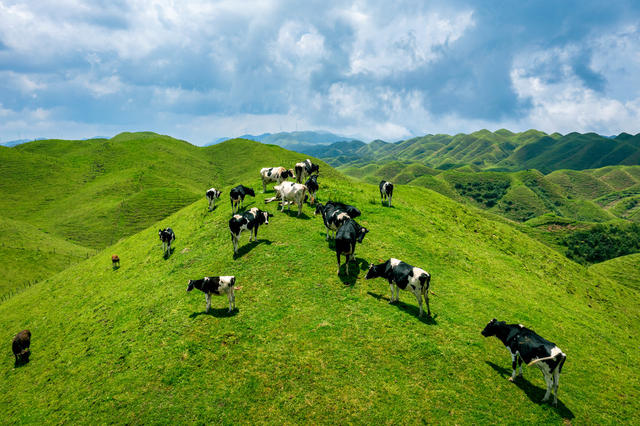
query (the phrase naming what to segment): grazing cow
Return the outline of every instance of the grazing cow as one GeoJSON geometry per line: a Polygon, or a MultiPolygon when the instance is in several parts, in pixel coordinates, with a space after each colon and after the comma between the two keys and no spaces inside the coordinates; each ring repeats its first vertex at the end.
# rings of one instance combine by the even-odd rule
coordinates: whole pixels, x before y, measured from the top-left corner
{"type": "Polygon", "coordinates": [[[481,333],[484,337],[495,336],[500,339],[510,352],[512,360],[512,374],[508,380],[514,381],[516,377],[516,367],[520,367],[520,376],[522,376],[522,360],[529,366],[537,365],[542,372],[547,387],[543,402],[548,400],[552,391],[554,395],[554,405],[557,405],[557,396],[559,381],[559,376],[567,356],[553,343],[548,341],[529,329],[520,324],[507,324],[503,321],[498,321],[494,318],[487,325],[481,333]]]}
{"type": "Polygon", "coordinates": [[[306,188],[307,187],[308,191],[311,196],[311,203],[315,203],[315,195],[319,188],[319,186],[317,182],[318,175],[317,174],[309,177],[305,183],[306,188]]]}
{"type": "Polygon", "coordinates": [[[335,202],[330,200],[326,202],[326,206],[333,206],[338,209],[347,213],[353,219],[360,216],[361,214],[360,210],[355,207],[351,205],[347,205],[343,203],[339,202],[335,202]]]}
{"type": "Polygon", "coordinates": [[[22,362],[28,362],[30,354],[30,342],[31,334],[29,330],[25,329],[20,332],[13,338],[12,345],[12,350],[15,357],[15,363],[16,365],[22,362]]]}
{"type": "Polygon", "coordinates": [[[344,254],[346,258],[346,271],[349,275],[348,266],[350,260],[355,260],[355,252],[356,242],[362,243],[365,236],[369,231],[365,228],[356,223],[353,219],[349,219],[337,230],[335,241],[335,247],[338,266],[337,273],[339,276],[340,270],[340,258],[341,254],[344,254]]]}
{"type": "Polygon", "coordinates": [[[234,254],[237,254],[238,248],[238,242],[239,236],[243,231],[248,230],[250,231],[250,242],[252,239],[256,242],[257,238],[258,229],[261,224],[269,224],[269,213],[265,211],[262,211],[255,207],[242,214],[235,214],[229,221],[229,227],[231,234],[232,243],[233,243],[234,254]]]}
{"type": "Polygon", "coordinates": [[[171,228],[159,229],[159,237],[163,244],[163,250],[165,255],[171,254],[171,244],[175,239],[175,234],[171,228]]]}
{"type": "Polygon", "coordinates": [[[319,174],[319,165],[312,163],[308,158],[304,162],[296,163],[295,168],[294,166],[296,182],[301,184],[307,176],[309,176],[315,172],[319,174]]]}
{"type": "Polygon", "coordinates": [[[272,167],[270,168],[261,168],[260,174],[262,179],[263,189],[263,193],[266,192],[266,184],[270,182],[276,182],[276,184],[280,184],[288,178],[295,176],[292,170],[283,168],[285,167],[272,167]]]}
{"type": "Polygon", "coordinates": [[[111,259],[112,259],[112,265],[114,269],[120,266],[120,261],[119,256],[114,254],[111,259]]]}
{"type": "Polygon", "coordinates": [[[214,277],[206,277],[196,280],[189,280],[187,290],[188,293],[195,288],[200,290],[206,294],[206,312],[209,313],[211,302],[211,294],[219,295],[226,294],[229,302],[229,308],[228,312],[231,313],[235,307],[235,295],[234,290],[235,280],[235,276],[218,276],[214,277]]]}
{"type": "MultiPolygon", "coordinates": [[[[278,195],[274,198],[280,198],[282,201],[282,212],[287,204],[289,211],[291,204],[296,204],[298,207],[298,216],[301,215],[303,203],[305,199],[305,194],[307,190],[306,186],[298,183],[288,182],[284,182],[279,185],[273,186],[278,195]]],[[[265,200],[265,202],[273,201],[273,199],[265,200]]]]}
{"type": "Polygon", "coordinates": [[[335,238],[335,233],[347,220],[352,219],[348,213],[332,204],[327,203],[324,207],[321,203],[317,203],[316,208],[314,215],[317,215],[318,213],[322,214],[324,224],[327,232],[326,236],[326,240],[329,240],[329,231],[333,232],[335,238]]]}
{"type": "Polygon", "coordinates": [[[395,258],[391,258],[385,262],[378,265],[371,264],[365,278],[370,279],[380,277],[387,279],[389,283],[391,291],[391,298],[389,303],[399,302],[399,289],[411,291],[417,299],[419,306],[419,318],[423,315],[422,299],[424,298],[427,308],[427,316],[431,317],[428,295],[431,275],[422,269],[412,266],[395,258]],[[395,300],[394,297],[394,287],[395,289],[395,300]]]}
{"type": "Polygon", "coordinates": [[[243,185],[238,185],[231,190],[230,193],[232,212],[234,214],[236,213],[238,204],[241,204],[241,207],[244,208],[243,202],[246,195],[251,195],[249,196],[255,197],[255,193],[253,189],[246,187],[243,185]]]}
{"type": "Polygon", "coordinates": [[[210,189],[206,191],[206,197],[208,201],[209,205],[209,211],[211,211],[216,208],[215,207],[215,201],[220,197],[221,193],[222,192],[214,188],[210,188],[210,189]]]}
{"type": "Polygon", "coordinates": [[[381,198],[381,202],[383,202],[385,198],[387,198],[389,207],[391,206],[391,201],[393,193],[393,184],[390,182],[382,180],[379,185],[379,187],[381,198]]]}

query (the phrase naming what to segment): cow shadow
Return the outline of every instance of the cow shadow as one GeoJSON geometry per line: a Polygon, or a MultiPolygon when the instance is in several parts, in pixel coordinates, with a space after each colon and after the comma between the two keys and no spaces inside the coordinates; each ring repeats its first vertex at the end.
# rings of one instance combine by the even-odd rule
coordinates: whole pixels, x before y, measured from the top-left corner
{"type": "Polygon", "coordinates": [[[365,259],[360,258],[356,257],[354,261],[349,262],[349,274],[346,274],[346,264],[342,263],[340,266],[340,271],[338,275],[339,278],[344,285],[353,286],[357,280],[359,275],[360,271],[367,270],[369,265],[365,259]]]}
{"type": "MultiPolygon", "coordinates": [[[[546,402],[541,402],[547,390],[534,385],[524,377],[517,376],[513,383],[524,392],[531,401],[539,405],[547,404],[546,402]]],[[[575,416],[571,410],[567,407],[564,404],[559,398],[558,403],[555,407],[551,404],[548,403],[549,407],[555,410],[559,415],[565,419],[573,419],[575,416]]],[[[506,379],[512,375],[512,369],[501,367],[489,361],[484,362],[501,375],[502,378],[506,379]]],[[[549,401],[552,401],[552,395],[549,401]]]]}
{"type": "Polygon", "coordinates": [[[298,216],[297,209],[298,208],[290,210],[285,209],[284,212],[280,210],[280,213],[283,213],[290,217],[297,219],[309,220],[312,218],[305,213],[306,212],[301,212],[300,216],[298,216]]]}
{"type": "Polygon", "coordinates": [[[163,254],[163,258],[166,260],[172,255],[175,250],[174,246],[173,248],[172,246],[169,250],[164,252],[163,254]]]}
{"type": "Polygon", "coordinates": [[[209,312],[203,311],[199,312],[195,312],[189,315],[189,319],[190,318],[194,319],[201,315],[206,315],[215,317],[220,318],[233,317],[239,313],[239,309],[236,307],[229,313],[228,308],[224,307],[226,308],[221,308],[217,309],[213,308],[210,308],[209,312]]]}
{"type": "Polygon", "coordinates": [[[112,268],[113,271],[116,271],[121,268],[120,267],[119,265],[113,265],[112,268]]]}
{"type": "Polygon", "coordinates": [[[208,212],[212,212],[216,210],[217,209],[219,205],[215,205],[215,206],[212,207],[214,208],[208,209],[208,212]]]}
{"type": "Polygon", "coordinates": [[[272,243],[270,240],[262,239],[256,241],[252,241],[244,245],[239,248],[237,253],[234,253],[233,258],[235,260],[245,255],[255,248],[257,246],[262,244],[271,245],[272,243]]]}
{"type": "MultiPolygon", "coordinates": [[[[406,303],[401,301],[397,301],[390,305],[397,307],[400,311],[401,310],[414,316],[419,319],[423,323],[429,325],[436,325],[438,324],[436,319],[438,315],[433,313],[431,316],[427,316],[425,309],[421,318],[419,315],[419,306],[411,304],[406,303]]],[[[390,301],[390,297],[386,297],[382,295],[371,292],[366,292],[371,296],[380,301],[386,301],[387,303],[390,301]]],[[[426,308],[424,305],[423,303],[423,308],[426,308]]],[[[411,292],[411,297],[413,297],[412,294],[411,292]]]]}

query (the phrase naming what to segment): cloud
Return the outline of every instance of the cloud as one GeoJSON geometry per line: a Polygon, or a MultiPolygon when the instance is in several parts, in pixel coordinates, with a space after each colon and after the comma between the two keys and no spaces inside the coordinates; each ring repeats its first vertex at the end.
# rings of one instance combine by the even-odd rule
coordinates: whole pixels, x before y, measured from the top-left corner
{"type": "Polygon", "coordinates": [[[431,2],[360,0],[349,3],[334,1],[300,3],[292,0],[216,1],[129,0],[113,1],[70,0],[27,2],[0,0],[0,98],[12,124],[0,123],[1,140],[45,136],[76,137],[83,128],[89,136],[135,129],[159,131],[198,143],[249,132],[313,129],[324,129],[367,140],[376,138],[395,139],[428,133],[473,131],[481,127],[521,130],[534,126],[546,131],[597,130],[607,134],[622,130],[637,133],[637,107],[640,96],[640,57],[639,6],[628,0],[604,5],[597,0],[497,4],[460,0],[431,2]],[[50,111],[44,121],[33,111],[50,111]]]}

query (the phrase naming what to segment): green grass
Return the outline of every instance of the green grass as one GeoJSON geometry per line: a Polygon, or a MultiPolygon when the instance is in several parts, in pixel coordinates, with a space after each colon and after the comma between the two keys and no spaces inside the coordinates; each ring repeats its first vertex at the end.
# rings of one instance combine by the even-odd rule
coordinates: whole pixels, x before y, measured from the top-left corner
{"type": "MultiPolygon", "coordinates": [[[[377,186],[358,183],[321,165],[321,202],[329,196],[355,204],[364,212],[357,221],[371,230],[357,250],[358,276],[335,275],[335,254],[324,239],[324,226],[307,205],[301,218],[275,211],[273,203],[265,207],[276,214],[258,235],[259,243],[247,245],[248,235],[241,235],[240,257],[234,260],[227,225],[231,210],[227,202],[209,214],[204,197],[148,228],[0,304],[0,340],[8,342],[19,329],[28,328],[33,332],[31,363],[15,370],[8,345],[4,346],[5,368],[0,369],[0,402],[5,422],[158,423],[460,423],[607,423],[640,421],[635,358],[639,328],[638,293],[572,262],[503,222],[489,220],[486,214],[421,187],[397,186],[392,209],[379,204],[377,186]],[[540,403],[544,384],[538,369],[525,369],[525,380],[515,385],[506,380],[511,361],[507,352],[497,339],[484,339],[479,332],[492,317],[525,324],[559,345],[569,357],[561,378],[559,408],[540,403]],[[363,280],[365,266],[393,256],[425,269],[433,275],[431,304],[434,320],[418,320],[415,299],[403,292],[399,306],[388,305],[389,286],[382,280],[363,280]],[[214,298],[212,315],[204,315],[204,295],[185,291],[188,279],[227,274],[237,275],[237,313],[228,316],[225,298],[214,298]],[[163,259],[157,235],[158,226],[172,226],[177,236],[173,256],[163,259]],[[112,271],[109,256],[113,251],[120,255],[123,267],[112,271]]],[[[259,166],[283,163],[290,153],[273,147],[239,141],[212,148],[216,168],[257,189],[259,166]]],[[[246,205],[263,207],[265,195],[259,194],[246,205]]]]}
{"type": "Polygon", "coordinates": [[[623,256],[593,265],[589,267],[590,271],[600,274],[622,285],[624,285],[635,290],[640,290],[640,274],[637,272],[640,271],[640,253],[632,254],[631,255],[623,256]]]}
{"type": "Polygon", "coordinates": [[[0,217],[0,259],[2,259],[2,272],[0,276],[0,299],[12,293],[20,291],[25,287],[47,278],[77,262],[87,259],[94,251],[81,247],[55,236],[45,233],[33,226],[22,222],[0,217]]]}

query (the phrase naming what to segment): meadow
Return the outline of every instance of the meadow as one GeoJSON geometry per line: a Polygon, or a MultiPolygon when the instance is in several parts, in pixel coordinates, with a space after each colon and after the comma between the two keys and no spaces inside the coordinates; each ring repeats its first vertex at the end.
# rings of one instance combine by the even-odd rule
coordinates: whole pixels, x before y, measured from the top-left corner
{"type": "Polygon", "coordinates": [[[99,252],[0,303],[0,340],[9,342],[16,332],[27,327],[33,332],[31,363],[15,369],[8,343],[3,349],[4,367],[0,369],[0,400],[3,422],[60,423],[372,423],[638,423],[637,336],[640,329],[637,289],[600,270],[580,266],[499,218],[422,187],[397,185],[392,208],[380,204],[377,186],[357,181],[320,162],[320,202],[330,199],[351,203],[364,212],[357,222],[371,230],[356,250],[357,268],[335,275],[336,259],[320,217],[306,204],[300,218],[262,202],[274,192],[261,193],[258,171],[263,166],[291,165],[305,157],[282,148],[236,139],[203,149],[212,174],[194,201],[138,232],[96,248],[99,252]],[[560,379],[558,407],[541,404],[545,384],[537,368],[525,369],[524,378],[511,384],[509,353],[496,338],[484,339],[479,332],[493,318],[523,324],[556,344],[569,356],[560,379]],[[363,280],[369,262],[379,263],[393,256],[432,273],[431,318],[417,318],[418,308],[412,294],[401,292],[399,305],[389,305],[389,286],[384,280],[363,280]],[[227,224],[231,213],[227,198],[229,189],[240,182],[257,190],[256,197],[245,199],[246,208],[257,207],[275,214],[259,232],[257,243],[248,243],[248,234],[241,235],[239,255],[234,257],[227,224]],[[186,293],[187,280],[214,275],[235,275],[241,289],[236,292],[237,310],[228,315],[225,297],[215,298],[207,315],[203,293],[186,293]],[[156,231],[170,225],[177,234],[173,254],[164,259],[156,231]],[[223,191],[222,202],[210,213],[203,193],[210,183],[223,191]],[[112,270],[110,255],[118,253],[122,266],[112,270]]]}

